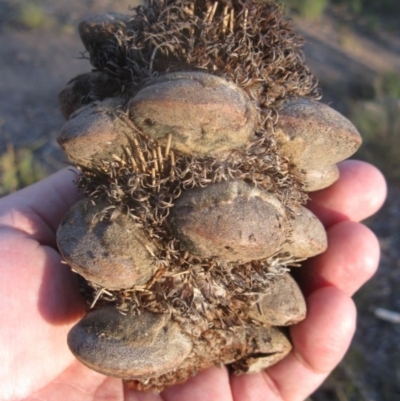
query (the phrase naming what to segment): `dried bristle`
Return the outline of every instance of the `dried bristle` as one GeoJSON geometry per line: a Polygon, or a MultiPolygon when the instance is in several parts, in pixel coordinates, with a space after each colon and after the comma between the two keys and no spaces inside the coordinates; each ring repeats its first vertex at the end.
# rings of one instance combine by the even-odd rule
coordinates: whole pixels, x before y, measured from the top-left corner
{"type": "MultiPolygon", "coordinates": [[[[167,218],[175,201],[185,190],[231,179],[239,179],[273,193],[282,201],[289,214],[308,198],[302,187],[301,178],[294,174],[288,160],[281,157],[272,134],[280,101],[292,96],[319,97],[316,82],[304,63],[300,40],[289,23],[283,18],[280,6],[271,1],[211,1],[155,0],[136,8],[127,32],[117,32],[115,41],[90,50],[90,60],[96,68],[120,79],[124,87],[130,87],[133,95],[140,87],[144,79],[171,71],[200,70],[224,77],[247,91],[258,110],[257,139],[244,148],[231,153],[226,160],[217,163],[216,159],[173,153],[173,142],[161,149],[156,141],[139,131],[122,111],[119,117],[132,127],[132,142],[122,158],[115,157],[113,161],[104,161],[95,171],[82,167],[78,185],[85,195],[96,201],[106,201],[111,205],[98,217],[111,220],[121,213],[127,213],[156,245],[159,250],[153,259],[159,268],[158,273],[145,286],[119,291],[109,291],[92,284],[86,292],[89,307],[99,307],[105,303],[114,302],[122,312],[145,308],[153,312],[172,314],[173,319],[181,323],[182,329],[194,338],[200,338],[201,332],[210,328],[229,328],[246,325],[247,316],[244,312],[248,305],[256,303],[259,296],[266,291],[276,275],[286,273],[288,265],[294,262],[290,255],[278,254],[266,260],[240,264],[211,259],[200,259],[183,250],[169,228],[167,218]]],[[[137,384],[140,388],[160,388],[177,378],[160,378],[137,384]]]]}
{"type": "Polygon", "coordinates": [[[105,71],[130,83],[134,90],[142,84],[143,79],[168,72],[196,69],[224,77],[247,91],[262,109],[266,118],[279,100],[292,96],[306,96],[315,98],[319,96],[316,81],[305,64],[302,50],[302,40],[295,32],[290,23],[285,19],[280,5],[273,1],[220,0],[216,1],[194,0],[150,0],[143,6],[137,7],[126,32],[121,30],[116,33],[115,40],[99,47],[94,45],[90,52],[91,63],[97,69],[105,71]]]}

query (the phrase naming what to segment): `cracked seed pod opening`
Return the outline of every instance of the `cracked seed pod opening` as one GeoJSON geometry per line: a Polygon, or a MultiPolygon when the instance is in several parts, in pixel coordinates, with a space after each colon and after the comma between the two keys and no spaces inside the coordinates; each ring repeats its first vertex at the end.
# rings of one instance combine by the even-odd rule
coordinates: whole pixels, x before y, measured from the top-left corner
{"type": "Polygon", "coordinates": [[[305,64],[301,49],[302,41],[283,17],[281,7],[273,1],[240,0],[201,1],[171,0],[153,0],[135,9],[132,15],[107,14],[91,17],[81,22],[79,32],[93,68],[92,72],[75,77],[60,94],[61,109],[67,120],[58,139],[70,161],[82,171],[76,183],[86,199],[73,207],[58,229],[57,238],[60,251],[73,270],[85,278],[82,287],[88,306],[88,314],[69,332],[68,343],[75,356],[90,368],[111,376],[123,378],[135,389],[160,391],[165,387],[182,382],[207,367],[227,365],[233,374],[254,373],[277,362],[290,352],[291,345],[283,326],[297,323],[307,315],[302,292],[290,274],[290,267],[300,266],[300,261],[324,252],[328,244],[323,224],[305,207],[308,193],[331,185],[338,177],[337,163],[353,154],[362,142],[358,132],[348,120],[329,107],[318,102],[320,96],[316,81],[305,64]]]}

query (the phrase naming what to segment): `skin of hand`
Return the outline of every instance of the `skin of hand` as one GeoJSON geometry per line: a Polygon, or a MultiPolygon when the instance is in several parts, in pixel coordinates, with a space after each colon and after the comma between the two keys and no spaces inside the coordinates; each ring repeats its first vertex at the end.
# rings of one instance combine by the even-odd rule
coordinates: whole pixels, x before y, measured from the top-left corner
{"type": "Polygon", "coordinates": [[[55,232],[63,216],[80,197],[73,183],[76,172],[64,170],[38,183],[0,200],[0,386],[0,400],[59,401],[67,400],[82,401],[162,401],[283,401],[303,400],[316,389],[343,357],[349,345],[355,329],[356,311],[351,296],[375,273],[379,259],[379,248],[377,239],[371,231],[359,222],[375,213],[381,207],[386,195],[386,183],[381,173],[369,164],[356,161],[347,161],[340,164],[341,178],[330,188],[312,194],[308,207],[319,217],[327,229],[329,248],[325,253],[308,261],[294,273],[305,294],[308,308],[307,319],[289,329],[294,350],[278,364],[258,374],[230,376],[225,368],[212,368],[200,373],[185,383],[170,388],[161,393],[139,393],[127,388],[120,380],[106,377],[90,370],[77,361],[68,349],[66,341],[67,332],[84,315],[84,302],[79,293],[76,277],[62,262],[55,243],[55,232]]]}

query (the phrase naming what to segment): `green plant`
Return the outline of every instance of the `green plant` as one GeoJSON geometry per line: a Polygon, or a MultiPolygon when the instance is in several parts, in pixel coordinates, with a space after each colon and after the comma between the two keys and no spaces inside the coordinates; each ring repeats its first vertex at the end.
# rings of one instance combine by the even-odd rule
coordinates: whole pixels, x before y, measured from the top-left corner
{"type": "Polygon", "coordinates": [[[400,99],[400,74],[394,71],[389,71],[380,76],[378,83],[380,91],[383,95],[386,95],[393,98],[400,99]]]}
{"type": "Polygon", "coordinates": [[[360,101],[354,102],[351,106],[350,117],[361,133],[364,139],[364,143],[356,156],[373,163],[379,167],[390,180],[398,180],[400,176],[400,100],[386,95],[380,97],[373,101],[360,101]]]}
{"type": "Polygon", "coordinates": [[[27,28],[40,28],[48,25],[50,20],[47,15],[43,7],[39,4],[33,1],[28,1],[21,4],[18,9],[17,16],[17,22],[21,24],[27,28]]]}
{"type": "Polygon", "coordinates": [[[29,148],[15,149],[11,143],[7,144],[6,152],[0,155],[0,196],[3,196],[33,183],[45,177],[47,174],[43,167],[35,158],[32,149],[29,148]]]}
{"type": "Polygon", "coordinates": [[[282,2],[299,14],[302,17],[306,19],[316,19],[320,17],[323,13],[325,9],[328,4],[328,0],[282,0],[282,2]]]}
{"type": "Polygon", "coordinates": [[[346,9],[358,14],[362,13],[364,9],[365,11],[364,4],[364,0],[330,0],[329,2],[334,5],[339,5],[345,7],[346,9]]]}

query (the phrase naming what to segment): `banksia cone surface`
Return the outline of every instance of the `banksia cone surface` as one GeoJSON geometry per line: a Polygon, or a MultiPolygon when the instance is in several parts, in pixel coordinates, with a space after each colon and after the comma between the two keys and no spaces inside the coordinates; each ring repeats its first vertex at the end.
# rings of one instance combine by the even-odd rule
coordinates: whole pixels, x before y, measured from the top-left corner
{"type": "Polygon", "coordinates": [[[206,367],[227,365],[234,374],[257,372],[277,362],[290,352],[292,346],[284,328],[305,318],[306,310],[303,296],[289,271],[303,260],[323,252],[327,246],[325,230],[317,218],[304,207],[308,193],[331,185],[338,177],[336,163],[352,155],[362,142],[352,123],[329,107],[318,102],[319,94],[316,81],[304,63],[300,41],[274,1],[238,0],[201,1],[171,0],[153,0],[135,9],[133,15],[106,14],[85,19],[78,28],[93,68],[92,72],[74,78],[60,94],[61,109],[67,120],[58,139],[70,161],[82,171],[76,183],[85,196],[65,217],[57,232],[59,249],[67,263],[82,277],[82,288],[88,303],[88,314],[69,332],[68,345],[79,360],[97,372],[127,380],[133,388],[157,390],[184,381],[206,367]]]}

